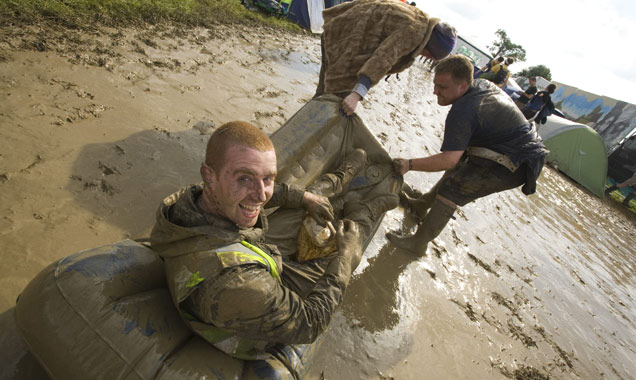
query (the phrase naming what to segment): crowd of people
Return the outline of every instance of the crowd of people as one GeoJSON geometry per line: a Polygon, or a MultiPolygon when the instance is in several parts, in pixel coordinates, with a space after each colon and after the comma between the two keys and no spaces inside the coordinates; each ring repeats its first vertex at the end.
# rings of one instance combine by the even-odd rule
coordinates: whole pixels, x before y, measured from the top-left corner
{"type": "MultiPolygon", "coordinates": [[[[528,80],[529,84],[523,92],[517,93],[518,97],[514,102],[521,110],[525,117],[529,120],[533,120],[540,124],[545,124],[548,116],[554,113],[555,107],[550,96],[556,89],[555,84],[550,84],[543,90],[538,92],[537,81],[537,77],[530,77],[528,80]]],[[[474,79],[485,79],[490,81],[502,89],[506,89],[511,73],[509,67],[515,61],[513,57],[506,57],[500,56],[490,61],[484,66],[477,70],[474,75],[474,79]]]]}

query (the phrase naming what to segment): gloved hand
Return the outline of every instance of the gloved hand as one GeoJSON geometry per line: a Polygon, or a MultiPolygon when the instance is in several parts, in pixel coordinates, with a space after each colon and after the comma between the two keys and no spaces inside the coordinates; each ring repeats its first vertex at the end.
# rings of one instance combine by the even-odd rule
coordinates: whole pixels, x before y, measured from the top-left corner
{"type": "Polygon", "coordinates": [[[320,226],[325,226],[327,221],[334,221],[334,216],[333,207],[327,197],[320,195],[318,195],[308,191],[305,191],[303,198],[303,206],[308,212],[316,221],[320,226]]]}
{"type": "Polygon", "coordinates": [[[336,228],[336,245],[338,249],[338,254],[349,259],[350,267],[352,273],[360,263],[363,251],[361,243],[361,235],[359,225],[355,222],[349,219],[345,219],[338,222],[336,228]]]}

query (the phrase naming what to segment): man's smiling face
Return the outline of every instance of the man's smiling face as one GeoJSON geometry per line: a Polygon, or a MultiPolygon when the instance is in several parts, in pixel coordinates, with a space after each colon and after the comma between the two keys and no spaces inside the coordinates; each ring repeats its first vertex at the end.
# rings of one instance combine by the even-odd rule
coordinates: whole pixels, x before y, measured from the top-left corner
{"type": "Polygon", "coordinates": [[[206,166],[203,168],[206,182],[204,190],[204,197],[207,197],[213,213],[227,218],[242,228],[255,226],[259,213],[262,207],[273,195],[275,179],[277,172],[277,164],[275,150],[261,151],[241,145],[233,145],[227,149],[222,167],[216,171],[206,166]]]}

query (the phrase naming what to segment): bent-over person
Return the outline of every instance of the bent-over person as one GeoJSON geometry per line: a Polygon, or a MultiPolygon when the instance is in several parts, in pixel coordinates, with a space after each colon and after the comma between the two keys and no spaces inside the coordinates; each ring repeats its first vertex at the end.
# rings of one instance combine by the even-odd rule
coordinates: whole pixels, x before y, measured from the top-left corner
{"type": "Polygon", "coordinates": [[[400,73],[412,65],[418,56],[439,60],[448,55],[455,46],[457,35],[455,29],[450,25],[428,15],[416,7],[395,0],[357,0],[340,4],[323,11],[324,25],[321,39],[322,59],[318,85],[314,97],[324,94],[335,94],[342,98],[342,110],[347,115],[351,115],[355,110],[359,101],[365,97],[368,91],[387,75],[400,73]]]}
{"type": "Polygon", "coordinates": [[[536,190],[536,181],[542,169],[547,151],[533,125],[529,123],[510,97],[493,83],[482,79],[473,80],[473,66],[465,56],[451,55],[438,63],[435,68],[434,91],[440,106],[451,106],[445,122],[444,135],[440,153],[426,157],[407,159],[398,158],[393,161],[397,170],[403,174],[409,171],[434,172],[445,171],[444,175],[429,192],[416,199],[404,195],[410,208],[420,217],[421,221],[415,234],[411,236],[401,236],[389,232],[388,237],[393,244],[415,253],[424,254],[429,242],[439,235],[458,207],[490,194],[522,186],[524,194],[533,194],[536,190]]]}

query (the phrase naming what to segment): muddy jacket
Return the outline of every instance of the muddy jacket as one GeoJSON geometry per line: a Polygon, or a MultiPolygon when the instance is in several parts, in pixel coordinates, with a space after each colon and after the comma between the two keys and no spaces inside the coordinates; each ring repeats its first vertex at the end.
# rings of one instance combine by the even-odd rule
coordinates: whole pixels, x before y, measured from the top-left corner
{"type": "Polygon", "coordinates": [[[447,116],[444,136],[441,151],[454,151],[465,150],[469,147],[483,147],[506,156],[516,165],[523,165],[526,172],[526,182],[521,190],[526,194],[533,194],[536,190],[536,181],[542,169],[548,151],[544,145],[534,126],[529,123],[507,94],[490,82],[483,79],[477,79],[464,95],[454,102],[447,116]]]}
{"type": "Polygon", "coordinates": [[[325,93],[339,93],[353,90],[361,74],[370,78],[372,86],[376,84],[386,75],[400,72],[412,65],[416,57],[420,54],[430,38],[433,28],[440,20],[431,18],[416,7],[396,1],[376,0],[358,0],[338,5],[324,10],[323,43],[327,64],[324,81],[325,93]]]}
{"type": "MultiPolygon", "coordinates": [[[[286,285],[284,268],[287,267],[276,248],[263,243],[263,235],[267,228],[267,219],[262,211],[256,227],[241,229],[225,218],[205,213],[198,207],[197,201],[202,192],[202,187],[196,184],[166,198],[158,210],[156,223],[151,234],[151,246],[164,260],[168,285],[175,305],[193,330],[221,350],[235,357],[243,359],[260,359],[265,357],[268,343],[311,343],[327,328],[331,316],[341,299],[351,272],[348,261],[337,255],[326,261],[324,272],[310,289],[301,295],[286,285]]],[[[303,190],[278,184],[268,206],[300,207],[303,190]]]]}

